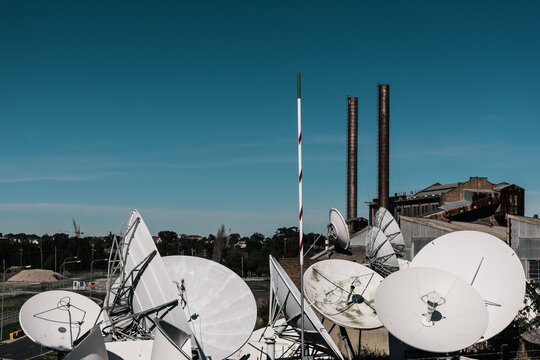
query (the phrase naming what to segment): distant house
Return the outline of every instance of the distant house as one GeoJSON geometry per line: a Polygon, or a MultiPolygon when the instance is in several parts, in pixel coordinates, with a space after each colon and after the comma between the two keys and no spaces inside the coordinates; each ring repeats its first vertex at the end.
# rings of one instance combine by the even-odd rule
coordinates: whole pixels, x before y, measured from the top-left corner
{"type": "Polygon", "coordinates": [[[199,235],[187,235],[183,237],[182,240],[192,240],[199,241],[203,239],[203,237],[199,235]]]}
{"type": "Polygon", "coordinates": [[[162,243],[162,239],[158,236],[152,236],[152,238],[155,244],[160,244],[162,243]]]}
{"type": "Polygon", "coordinates": [[[235,245],[235,247],[238,247],[242,249],[246,248],[246,242],[242,240],[238,241],[235,245]]]}

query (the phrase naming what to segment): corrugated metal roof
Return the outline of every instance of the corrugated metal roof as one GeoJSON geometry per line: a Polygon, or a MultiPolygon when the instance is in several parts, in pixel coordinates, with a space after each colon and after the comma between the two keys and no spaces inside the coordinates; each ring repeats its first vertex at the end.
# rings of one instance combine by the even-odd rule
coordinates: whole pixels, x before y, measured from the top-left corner
{"type": "Polygon", "coordinates": [[[515,219],[515,220],[524,222],[529,223],[535,225],[539,225],[540,227],[540,219],[529,217],[524,216],[512,215],[509,214],[507,215],[508,219],[515,219]]]}
{"type": "Polygon", "coordinates": [[[415,194],[413,195],[416,196],[426,196],[439,195],[450,191],[456,188],[458,188],[457,187],[459,183],[454,183],[450,184],[435,184],[428,187],[422,190],[415,194]]]}
{"type": "Polygon", "coordinates": [[[504,241],[506,241],[506,227],[500,226],[494,226],[490,227],[485,225],[472,223],[455,221],[449,222],[442,220],[433,219],[417,218],[401,216],[399,221],[407,221],[444,230],[449,232],[467,230],[471,230],[484,232],[495,236],[504,241]]]}
{"type": "Polygon", "coordinates": [[[447,210],[450,209],[467,205],[471,204],[471,201],[465,200],[460,200],[458,201],[439,206],[439,209],[443,210],[447,210]]]}

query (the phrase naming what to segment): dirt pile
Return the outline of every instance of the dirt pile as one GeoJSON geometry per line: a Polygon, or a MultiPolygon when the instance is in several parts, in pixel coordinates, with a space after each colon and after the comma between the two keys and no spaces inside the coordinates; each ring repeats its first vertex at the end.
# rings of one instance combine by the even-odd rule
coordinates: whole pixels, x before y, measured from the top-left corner
{"type": "Polygon", "coordinates": [[[41,269],[30,269],[28,270],[23,270],[9,279],[8,282],[22,282],[33,283],[52,282],[57,281],[62,279],[63,277],[62,275],[51,270],[41,269]]]}

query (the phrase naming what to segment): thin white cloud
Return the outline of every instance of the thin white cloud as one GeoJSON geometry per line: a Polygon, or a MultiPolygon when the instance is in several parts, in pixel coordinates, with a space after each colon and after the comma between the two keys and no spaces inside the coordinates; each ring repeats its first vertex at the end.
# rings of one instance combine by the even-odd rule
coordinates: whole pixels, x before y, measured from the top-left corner
{"type": "Polygon", "coordinates": [[[57,203],[39,202],[37,203],[0,203],[0,212],[48,212],[46,213],[55,212],[71,212],[94,213],[111,213],[128,212],[129,207],[118,206],[100,205],[76,204],[57,203]]]}

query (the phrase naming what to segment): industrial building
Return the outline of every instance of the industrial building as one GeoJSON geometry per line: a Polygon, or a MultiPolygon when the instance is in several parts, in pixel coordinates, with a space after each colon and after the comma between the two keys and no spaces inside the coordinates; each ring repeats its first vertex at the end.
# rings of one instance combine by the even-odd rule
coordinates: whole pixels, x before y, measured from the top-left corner
{"type": "Polygon", "coordinates": [[[508,220],[507,243],[512,247],[519,257],[523,266],[528,280],[534,282],[540,282],[540,219],[521,216],[509,215],[508,220]]]}
{"type": "MultiPolygon", "coordinates": [[[[504,182],[500,183],[492,183],[485,177],[470,177],[468,181],[448,184],[436,183],[422,190],[407,193],[396,193],[388,200],[388,209],[398,221],[402,216],[409,217],[421,217],[435,219],[444,219],[469,222],[483,219],[493,225],[496,223],[502,226],[506,225],[506,215],[524,216],[524,206],[525,190],[517,185],[504,182]]],[[[379,199],[374,199],[369,205],[369,220],[372,225],[373,217],[379,206],[379,199]]]]}

